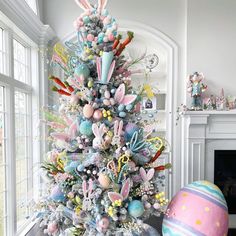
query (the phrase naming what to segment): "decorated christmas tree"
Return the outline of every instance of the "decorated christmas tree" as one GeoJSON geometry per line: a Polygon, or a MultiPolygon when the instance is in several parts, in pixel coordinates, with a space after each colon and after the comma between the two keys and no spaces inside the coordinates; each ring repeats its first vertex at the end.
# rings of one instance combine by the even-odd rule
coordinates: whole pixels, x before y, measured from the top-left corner
{"type": "Polygon", "coordinates": [[[41,225],[47,235],[148,235],[148,226],[143,222],[153,215],[159,216],[165,210],[166,200],[160,188],[163,171],[171,166],[167,162],[164,166],[158,164],[158,159],[165,147],[164,139],[156,136],[155,132],[147,132],[146,124],[136,117],[140,112],[140,103],[145,92],[150,93],[151,88],[146,85],[139,89],[134,90],[131,83],[132,67],[146,56],[132,60],[127,60],[123,52],[132,41],[134,36],[134,32],[127,32],[127,38],[123,39],[117,31],[117,21],[110,16],[105,8],[107,0],[99,0],[97,5],[92,5],[86,0],[76,0],[77,4],[85,11],[75,22],[75,26],[78,33],[78,42],[74,43],[68,42],[63,46],[59,43],[55,45],[51,62],[61,67],[64,72],[64,78],[58,78],[52,75],[49,79],[54,83],[52,90],[60,94],[60,106],[58,110],[48,109],[44,111],[46,122],[49,127],[51,143],[51,150],[42,166],[47,178],[47,192],[37,205],[37,215],[41,220],[41,225]]]}

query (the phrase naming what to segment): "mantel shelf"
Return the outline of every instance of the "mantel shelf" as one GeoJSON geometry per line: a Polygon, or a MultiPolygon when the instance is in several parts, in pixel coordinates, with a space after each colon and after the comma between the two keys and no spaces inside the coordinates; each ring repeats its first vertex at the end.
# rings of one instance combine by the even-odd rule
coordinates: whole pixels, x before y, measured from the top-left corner
{"type": "Polygon", "coordinates": [[[233,110],[222,111],[210,110],[212,111],[207,110],[201,111],[187,111],[182,114],[185,116],[198,116],[196,115],[202,116],[207,115],[205,116],[212,115],[236,115],[236,109],[231,109],[233,110]]]}

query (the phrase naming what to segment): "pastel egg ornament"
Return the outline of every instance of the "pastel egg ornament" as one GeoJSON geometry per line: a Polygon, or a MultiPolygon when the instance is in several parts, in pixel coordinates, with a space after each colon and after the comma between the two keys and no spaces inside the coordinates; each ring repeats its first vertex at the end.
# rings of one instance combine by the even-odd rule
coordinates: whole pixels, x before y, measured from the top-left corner
{"type": "Polygon", "coordinates": [[[139,128],[136,124],[132,123],[128,123],[125,128],[125,133],[124,138],[125,136],[125,141],[130,141],[132,137],[135,132],[139,131],[139,128]]]}
{"type": "Polygon", "coordinates": [[[57,185],[53,187],[51,191],[50,198],[54,201],[58,202],[62,202],[65,201],[65,196],[64,194],[58,185],[57,185]]]}
{"type": "Polygon", "coordinates": [[[139,217],[143,215],[144,211],[144,206],[142,202],[138,200],[134,200],[130,202],[128,206],[128,213],[132,216],[136,218],[137,217],[139,217]]]}
{"type": "Polygon", "coordinates": [[[170,203],[167,210],[168,214],[164,218],[162,227],[162,231],[164,236],[188,235],[199,236],[197,235],[208,236],[227,236],[228,228],[228,210],[226,202],[224,197],[222,193],[219,188],[215,185],[209,182],[205,181],[197,181],[190,184],[180,190],[175,196],[170,203]]]}
{"type": "Polygon", "coordinates": [[[56,222],[51,222],[53,223],[49,223],[47,229],[48,233],[53,234],[57,233],[58,229],[58,226],[56,222]]]}
{"type": "Polygon", "coordinates": [[[101,188],[108,189],[110,187],[111,181],[112,180],[108,177],[109,176],[103,173],[100,173],[99,176],[98,180],[99,184],[103,187],[101,188]]]}
{"type": "Polygon", "coordinates": [[[85,64],[80,64],[76,67],[75,71],[75,75],[79,77],[82,76],[85,78],[88,78],[90,74],[90,71],[87,65],[85,64]]]}
{"type": "Polygon", "coordinates": [[[94,112],[94,108],[91,106],[93,105],[87,104],[83,107],[83,113],[84,117],[89,119],[90,118],[92,117],[94,112]]]}
{"type": "Polygon", "coordinates": [[[102,119],[103,117],[102,111],[100,110],[95,110],[93,114],[93,116],[94,120],[98,121],[102,119]]]}
{"type": "Polygon", "coordinates": [[[92,122],[87,120],[83,121],[82,121],[79,127],[79,130],[82,135],[91,136],[93,134],[92,127],[92,122]]]}

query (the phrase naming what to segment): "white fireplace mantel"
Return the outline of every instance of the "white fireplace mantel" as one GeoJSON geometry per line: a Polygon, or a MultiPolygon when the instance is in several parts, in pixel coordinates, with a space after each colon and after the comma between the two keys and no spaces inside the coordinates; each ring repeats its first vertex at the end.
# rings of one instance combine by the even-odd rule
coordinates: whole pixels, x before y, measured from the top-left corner
{"type": "MultiPolygon", "coordinates": [[[[181,120],[182,124],[182,143],[181,147],[182,151],[181,160],[181,185],[182,187],[194,181],[201,180],[206,180],[214,182],[214,150],[236,150],[236,110],[231,110],[229,111],[186,111],[183,115],[181,120]]],[[[231,227],[236,227],[236,223],[235,216],[231,216],[231,227]]]]}

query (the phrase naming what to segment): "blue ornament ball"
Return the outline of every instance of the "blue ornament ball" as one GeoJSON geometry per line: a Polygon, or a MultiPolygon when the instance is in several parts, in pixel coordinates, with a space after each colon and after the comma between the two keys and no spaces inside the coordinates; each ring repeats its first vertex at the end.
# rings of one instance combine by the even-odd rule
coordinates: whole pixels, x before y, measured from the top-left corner
{"type": "Polygon", "coordinates": [[[82,121],[79,127],[79,130],[82,135],[91,136],[93,134],[92,127],[92,122],[87,120],[83,121],[82,121]]]}
{"type": "Polygon", "coordinates": [[[65,197],[64,193],[63,193],[58,185],[57,185],[52,189],[51,194],[50,196],[53,201],[61,202],[65,201],[65,197]]]}
{"type": "Polygon", "coordinates": [[[125,132],[124,137],[126,142],[131,140],[132,137],[135,132],[139,131],[139,128],[136,124],[132,123],[128,123],[125,128],[125,132]]]}
{"type": "Polygon", "coordinates": [[[90,74],[90,71],[87,65],[85,64],[81,64],[77,66],[75,70],[75,74],[78,76],[84,76],[84,78],[88,78],[90,74]]]}
{"type": "Polygon", "coordinates": [[[131,216],[135,217],[139,217],[143,215],[144,211],[144,207],[142,202],[138,200],[134,200],[130,202],[128,206],[128,212],[131,216]]]}

